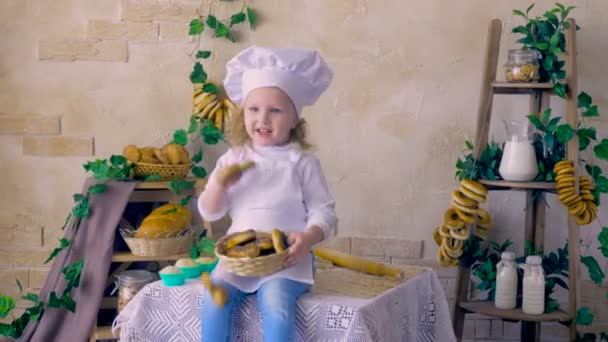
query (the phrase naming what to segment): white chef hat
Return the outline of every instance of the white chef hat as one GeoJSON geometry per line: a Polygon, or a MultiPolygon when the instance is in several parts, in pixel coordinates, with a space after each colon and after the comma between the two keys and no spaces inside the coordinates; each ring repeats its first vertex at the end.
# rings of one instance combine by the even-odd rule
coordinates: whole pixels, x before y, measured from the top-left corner
{"type": "Polygon", "coordinates": [[[317,51],[306,49],[282,48],[267,48],[252,46],[242,51],[227,63],[227,73],[224,83],[225,90],[232,101],[236,103],[242,103],[246,98],[248,93],[256,88],[273,86],[279,88],[289,95],[299,116],[303,107],[313,105],[321,95],[329,86],[333,77],[333,73],[321,56],[317,51]]]}

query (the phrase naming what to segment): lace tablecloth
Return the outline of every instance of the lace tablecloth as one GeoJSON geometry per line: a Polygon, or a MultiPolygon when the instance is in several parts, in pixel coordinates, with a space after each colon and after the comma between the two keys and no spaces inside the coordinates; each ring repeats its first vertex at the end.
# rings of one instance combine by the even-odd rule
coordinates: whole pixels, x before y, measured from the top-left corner
{"type": "MultiPolygon", "coordinates": [[[[455,341],[447,303],[443,290],[435,273],[431,271],[424,271],[375,297],[367,299],[336,295],[328,295],[313,291],[298,300],[296,341],[418,341],[439,341],[444,342],[455,341]]],[[[183,287],[166,287],[159,281],[147,285],[132,299],[115,320],[113,329],[120,329],[120,341],[173,342],[200,341],[200,318],[203,288],[202,283],[197,279],[187,281],[183,287]]],[[[262,324],[257,302],[256,296],[247,296],[235,318],[232,331],[234,341],[262,341],[262,324]]],[[[324,272],[320,272],[316,277],[322,277],[324,272]]]]}

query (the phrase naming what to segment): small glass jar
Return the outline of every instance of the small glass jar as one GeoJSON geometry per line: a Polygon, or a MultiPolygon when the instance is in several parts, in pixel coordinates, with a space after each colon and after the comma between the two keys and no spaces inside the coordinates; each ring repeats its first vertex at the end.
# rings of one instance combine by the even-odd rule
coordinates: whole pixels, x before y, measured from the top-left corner
{"type": "Polygon", "coordinates": [[[540,77],[539,70],[540,66],[539,63],[540,55],[536,50],[526,49],[510,49],[507,62],[504,66],[505,72],[505,78],[507,82],[538,82],[540,77]]]}
{"type": "Polygon", "coordinates": [[[154,273],[146,270],[130,270],[119,273],[116,277],[116,284],[118,288],[118,305],[117,309],[119,313],[127,304],[145,285],[158,279],[154,273]]]}

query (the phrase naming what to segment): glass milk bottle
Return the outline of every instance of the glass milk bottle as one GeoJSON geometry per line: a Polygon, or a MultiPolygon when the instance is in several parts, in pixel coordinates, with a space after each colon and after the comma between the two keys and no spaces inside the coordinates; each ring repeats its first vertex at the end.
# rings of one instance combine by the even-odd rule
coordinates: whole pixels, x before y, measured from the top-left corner
{"type": "Polygon", "coordinates": [[[501,309],[512,309],[516,307],[518,274],[517,273],[517,264],[515,261],[515,253],[506,251],[501,254],[501,261],[498,262],[497,267],[496,283],[495,302],[495,307],[501,309]]]}
{"type": "Polygon", "coordinates": [[[526,258],[526,263],[519,266],[524,269],[523,286],[523,296],[522,309],[524,313],[535,315],[541,314],[544,312],[545,304],[545,281],[544,272],[542,266],[542,260],[541,256],[535,255],[531,255],[526,258]]]}
{"type": "Polygon", "coordinates": [[[534,148],[532,141],[532,127],[528,121],[504,121],[507,132],[507,140],[504,146],[502,158],[500,162],[499,173],[504,180],[511,181],[531,181],[538,175],[538,166],[534,148]]]}

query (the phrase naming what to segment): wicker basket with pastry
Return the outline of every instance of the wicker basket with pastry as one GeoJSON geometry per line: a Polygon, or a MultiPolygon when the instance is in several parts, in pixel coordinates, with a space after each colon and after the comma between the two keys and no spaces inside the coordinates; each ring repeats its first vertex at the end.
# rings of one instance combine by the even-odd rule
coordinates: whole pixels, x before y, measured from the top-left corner
{"type": "Polygon", "coordinates": [[[136,230],[127,222],[123,219],[120,223],[120,233],[134,255],[145,256],[161,256],[177,254],[188,251],[194,243],[197,231],[191,225],[192,213],[188,208],[174,203],[169,203],[154,209],[148,216],[147,215],[136,230]]]}
{"type": "Polygon", "coordinates": [[[286,236],[280,229],[273,229],[270,233],[266,232],[257,232],[252,229],[244,231],[230,234],[220,239],[216,244],[215,252],[217,256],[230,272],[242,276],[258,277],[263,276],[277,272],[283,269],[286,256],[286,250],[288,246],[286,236]]]}

